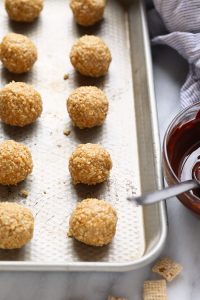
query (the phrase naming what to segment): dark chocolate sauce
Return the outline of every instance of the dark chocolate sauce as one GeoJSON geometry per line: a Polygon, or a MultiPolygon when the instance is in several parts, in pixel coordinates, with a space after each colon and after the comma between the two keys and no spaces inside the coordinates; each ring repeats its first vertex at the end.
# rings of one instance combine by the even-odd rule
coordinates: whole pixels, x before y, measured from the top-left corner
{"type": "MultiPolygon", "coordinates": [[[[167,151],[169,154],[169,159],[171,163],[173,170],[178,178],[182,181],[188,180],[198,176],[200,180],[200,138],[200,111],[196,114],[196,118],[174,128],[168,141],[167,146],[167,151]]],[[[200,199],[200,189],[196,189],[196,190],[191,192],[200,199]]]]}

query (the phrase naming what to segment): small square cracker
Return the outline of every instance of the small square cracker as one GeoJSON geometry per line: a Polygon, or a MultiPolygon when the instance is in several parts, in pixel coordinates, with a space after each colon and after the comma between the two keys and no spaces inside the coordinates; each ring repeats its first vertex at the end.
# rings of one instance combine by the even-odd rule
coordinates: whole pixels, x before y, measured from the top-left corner
{"type": "Polygon", "coordinates": [[[128,300],[125,298],[121,298],[112,296],[108,296],[107,300],[128,300]]]}
{"type": "Polygon", "coordinates": [[[166,281],[164,280],[149,280],[151,281],[146,281],[144,282],[143,293],[143,300],[167,300],[167,294],[166,281]]]}
{"type": "Polygon", "coordinates": [[[167,257],[164,257],[157,262],[152,269],[153,272],[158,274],[165,278],[165,279],[169,282],[175,279],[176,276],[180,274],[183,268],[182,267],[182,266],[171,259],[167,257]]]}

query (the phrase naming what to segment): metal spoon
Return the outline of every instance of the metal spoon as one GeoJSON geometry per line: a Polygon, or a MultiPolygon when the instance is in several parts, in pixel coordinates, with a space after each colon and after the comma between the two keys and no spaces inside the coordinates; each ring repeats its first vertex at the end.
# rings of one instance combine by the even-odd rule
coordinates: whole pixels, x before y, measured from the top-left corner
{"type": "Polygon", "coordinates": [[[194,166],[192,171],[192,175],[193,179],[185,181],[175,185],[150,193],[149,194],[137,197],[128,197],[127,199],[130,201],[134,201],[136,204],[141,205],[148,205],[162,201],[181,194],[190,190],[200,188],[200,162],[197,162],[194,166]]]}

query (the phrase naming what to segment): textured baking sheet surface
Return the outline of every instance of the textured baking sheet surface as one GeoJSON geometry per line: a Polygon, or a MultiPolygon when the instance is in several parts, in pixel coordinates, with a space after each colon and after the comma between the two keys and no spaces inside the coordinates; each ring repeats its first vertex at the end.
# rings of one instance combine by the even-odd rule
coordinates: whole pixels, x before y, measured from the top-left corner
{"type": "Polygon", "coordinates": [[[35,124],[24,128],[14,128],[0,124],[0,140],[13,139],[29,146],[33,154],[34,168],[32,175],[24,182],[16,187],[0,187],[1,201],[15,201],[23,204],[31,209],[35,216],[35,230],[33,240],[21,250],[7,251],[0,251],[0,260],[19,261],[46,263],[61,263],[90,261],[116,263],[131,262],[143,255],[145,248],[142,208],[136,208],[126,200],[127,195],[139,192],[139,171],[136,128],[134,113],[134,107],[131,65],[129,49],[128,24],[126,10],[120,2],[113,0],[108,1],[104,21],[98,25],[88,29],[79,27],[74,22],[66,0],[46,0],[44,10],[39,18],[35,23],[26,25],[10,22],[3,7],[3,1],[0,2],[0,38],[11,31],[27,35],[34,41],[38,48],[39,58],[32,71],[26,75],[12,75],[1,67],[0,73],[1,87],[12,80],[27,82],[34,85],[37,90],[42,94],[44,109],[42,116],[35,124]],[[101,248],[94,248],[86,246],[67,237],[68,223],[70,214],[77,202],[87,197],[104,198],[116,207],[119,218],[116,235],[113,241],[109,246],[101,248]],[[73,187],[68,170],[68,160],[71,153],[78,143],[101,143],[110,152],[113,162],[113,169],[109,181],[103,184],[91,187],[81,185],[73,187]],[[108,96],[110,104],[108,118],[102,127],[86,130],[79,130],[72,127],[70,120],[66,111],[66,98],[72,90],[81,85],[95,85],[103,89],[108,96]],[[112,52],[113,59],[108,75],[100,79],[90,79],[82,77],[73,70],[69,60],[69,52],[74,40],[84,34],[94,34],[104,38],[112,52]],[[18,194],[22,187],[30,192],[27,199],[22,199],[18,194]],[[67,137],[62,133],[66,129],[71,130],[71,134],[67,137]],[[65,73],[69,73],[69,79],[64,82],[63,77],[65,73]]]}

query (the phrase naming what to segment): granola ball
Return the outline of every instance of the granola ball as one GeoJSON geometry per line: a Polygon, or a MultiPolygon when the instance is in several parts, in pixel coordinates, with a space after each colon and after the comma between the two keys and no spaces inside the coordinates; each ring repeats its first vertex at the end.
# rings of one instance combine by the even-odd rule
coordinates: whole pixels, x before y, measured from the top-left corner
{"type": "Polygon", "coordinates": [[[70,6],[74,15],[74,17],[76,21],[79,25],[85,26],[89,26],[94,24],[101,20],[103,17],[105,5],[105,0],[71,0],[70,2],[70,6]]]}
{"type": "Polygon", "coordinates": [[[81,183],[90,185],[94,185],[102,182],[106,180],[109,176],[110,171],[112,167],[112,163],[110,155],[107,150],[104,149],[101,145],[97,144],[93,144],[87,143],[89,144],[80,144],[75,150],[72,154],[69,161],[69,170],[71,174],[74,185],[75,184],[81,183]]]}
{"type": "Polygon", "coordinates": [[[8,35],[4,37],[1,44],[0,45],[0,59],[2,62],[5,68],[7,68],[10,72],[19,74],[27,72],[30,70],[37,59],[37,50],[35,46],[31,40],[27,37],[21,34],[9,33],[8,35]]]}
{"type": "Polygon", "coordinates": [[[99,77],[105,75],[108,71],[109,66],[112,59],[111,54],[109,49],[102,39],[96,36],[90,35],[85,35],[78,39],[74,44],[71,50],[70,54],[70,58],[71,62],[75,69],[83,75],[93,77],[99,77]]]}
{"type": "Polygon", "coordinates": [[[9,17],[11,20],[19,22],[31,22],[35,20],[39,15],[43,8],[44,2],[43,0],[5,0],[5,7],[9,17]]]}
{"type": "Polygon", "coordinates": [[[24,145],[11,140],[8,140],[1,143],[0,144],[0,184],[5,185],[15,185],[20,182],[24,180],[32,171],[33,165],[31,153],[29,149],[24,145]]]}
{"type": "Polygon", "coordinates": [[[16,203],[2,202],[0,204],[0,247],[2,249],[17,249],[23,246],[32,239],[34,227],[34,219],[32,214],[30,210],[16,203]]]}
{"type": "Polygon", "coordinates": [[[23,127],[24,126],[33,123],[40,115],[42,111],[42,102],[40,94],[35,90],[32,86],[22,82],[15,82],[13,81],[5,86],[4,88],[0,90],[0,117],[3,122],[10,125],[23,127]]]}
{"type": "Polygon", "coordinates": [[[71,93],[67,101],[67,109],[70,116],[74,125],[80,128],[89,128],[101,125],[104,121],[106,117],[108,109],[108,101],[106,96],[103,91],[94,86],[84,86],[76,89],[71,93]]]}
{"type": "Polygon", "coordinates": [[[68,236],[73,237],[79,241],[88,245],[95,246],[103,246],[109,244],[112,240],[114,236],[116,231],[117,219],[117,215],[116,211],[110,204],[103,200],[93,199],[86,199],[79,203],[76,207],[71,216],[69,224],[69,231],[68,236]]]}

